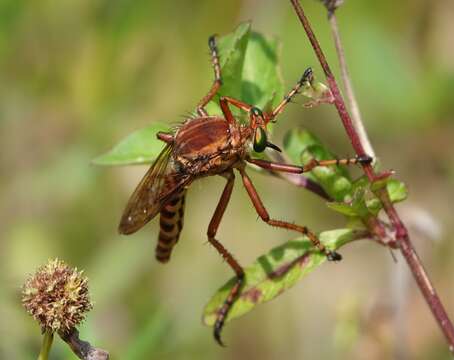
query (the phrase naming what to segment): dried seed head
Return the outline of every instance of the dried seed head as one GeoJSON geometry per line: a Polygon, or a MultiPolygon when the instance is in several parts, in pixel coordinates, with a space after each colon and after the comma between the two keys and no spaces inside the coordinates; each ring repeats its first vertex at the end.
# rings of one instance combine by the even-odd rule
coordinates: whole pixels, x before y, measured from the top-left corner
{"type": "Polygon", "coordinates": [[[22,292],[22,303],[28,313],[32,315],[39,323],[43,331],[49,330],[54,331],[66,332],[75,327],[83,321],[85,317],[85,313],[92,309],[92,304],[90,301],[87,283],[88,279],[82,276],[82,272],[72,268],[59,259],[49,260],[47,264],[38,269],[36,273],[28,278],[23,287],[22,292]]]}
{"type": "Polygon", "coordinates": [[[329,16],[331,16],[336,10],[339,7],[343,4],[344,0],[321,0],[321,1],[325,6],[327,8],[329,16]]]}

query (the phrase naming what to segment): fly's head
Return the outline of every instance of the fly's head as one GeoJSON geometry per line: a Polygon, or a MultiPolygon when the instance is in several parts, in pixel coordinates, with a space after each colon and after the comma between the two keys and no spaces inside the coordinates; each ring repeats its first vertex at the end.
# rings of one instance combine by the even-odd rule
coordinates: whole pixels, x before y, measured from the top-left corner
{"type": "Polygon", "coordinates": [[[268,147],[280,152],[282,152],[280,148],[274,144],[268,141],[268,135],[267,126],[270,121],[270,118],[268,114],[264,113],[257,107],[252,107],[249,112],[250,122],[250,127],[252,131],[252,139],[253,147],[254,151],[259,153],[264,151],[268,147]]]}

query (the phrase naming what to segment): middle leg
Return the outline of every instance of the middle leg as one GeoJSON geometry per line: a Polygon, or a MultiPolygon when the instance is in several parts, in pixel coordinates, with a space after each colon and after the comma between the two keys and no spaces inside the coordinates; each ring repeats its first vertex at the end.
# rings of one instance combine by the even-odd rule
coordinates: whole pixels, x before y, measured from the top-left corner
{"type": "Polygon", "coordinates": [[[342,259],[341,255],[334,251],[329,250],[322,244],[314,233],[305,226],[301,226],[284,221],[271,219],[256,190],[250,179],[243,168],[239,168],[242,177],[243,183],[248,193],[257,212],[263,221],[272,226],[278,227],[298,232],[308,237],[312,243],[321,253],[325,254],[328,260],[333,261],[338,261],[342,259]]]}
{"type": "Polygon", "coordinates": [[[353,158],[339,159],[323,160],[319,160],[313,159],[308,163],[302,166],[293,165],[289,164],[274,162],[269,161],[261,159],[255,159],[249,158],[245,160],[250,163],[258,166],[264,169],[272,171],[277,171],[289,173],[299,174],[310,171],[316,167],[322,167],[336,165],[347,165],[360,164],[362,165],[371,163],[373,159],[370,156],[365,155],[361,156],[357,156],[353,158]]]}

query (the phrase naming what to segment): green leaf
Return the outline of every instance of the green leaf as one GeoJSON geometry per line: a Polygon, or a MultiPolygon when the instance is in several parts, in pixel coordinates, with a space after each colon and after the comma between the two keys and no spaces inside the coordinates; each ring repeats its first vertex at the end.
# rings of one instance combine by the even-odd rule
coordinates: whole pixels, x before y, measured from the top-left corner
{"type": "MultiPolygon", "coordinates": [[[[369,210],[373,215],[377,215],[382,208],[381,202],[375,194],[374,192],[384,187],[387,189],[391,202],[394,203],[402,201],[406,199],[408,195],[408,191],[404,183],[396,179],[389,178],[381,180],[370,185],[370,192],[371,196],[367,199],[366,203],[369,210]]],[[[367,181],[366,179],[361,181],[367,181]]]]}
{"type": "Polygon", "coordinates": [[[329,208],[337,212],[347,216],[352,217],[358,216],[358,215],[355,209],[349,204],[342,202],[328,202],[327,205],[329,208]]]}
{"type": "MultiPolygon", "coordinates": [[[[348,217],[359,217],[363,219],[370,215],[377,215],[382,207],[381,202],[373,192],[386,186],[392,202],[404,201],[408,194],[405,184],[397,180],[388,178],[371,184],[365,175],[351,183],[351,181],[345,168],[338,166],[330,166],[328,167],[316,167],[310,172],[304,175],[319,183],[323,188],[335,201],[327,204],[329,208],[348,217]]],[[[284,139],[284,148],[286,153],[293,163],[303,165],[309,163],[312,159],[323,160],[331,159],[335,158],[331,152],[325,148],[317,138],[308,131],[299,129],[292,129],[286,135],[284,139]]]]}
{"type": "MultiPolygon", "coordinates": [[[[284,148],[293,163],[303,165],[312,159],[323,160],[334,159],[335,157],[330,151],[326,149],[318,139],[312,134],[306,130],[296,129],[292,129],[284,136],[284,148]]],[[[345,168],[336,165],[327,167],[316,167],[311,172],[303,174],[319,183],[328,194],[334,199],[339,202],[344,201],[345,197],[351,192],[352,186],[348,173],[345,168]]]]}
{"type": "Polygon", "coordinates": [[[349,217],[358,217],[362,219],[366,219],[371,213],[371,212],[368,206],[366,194],[367,194],[368,190],[366,187],[360,187],[355,189],[349,194],[349,198],[352,198],[347,202],[332,202],[327,204],[328,207],[333,210],[349,217]]]}
{"type": "Polygon", "coordinates": [[[390,199],[393,203],[405,200],[408,194],[405,184],[395,179],[384,179],[371,185],[366,176],[363,176],[354,182],[350,194],[348,194],[343,202],[332,202],[327,204],[330,209],[350,217],[357,217],[364,218],[370,215],[376,216],[382,208],[381,202],[375,194],[373,190],[376,191],[381,188],[386,187],[389,194],[390,199]]]}
{"type": "Polygon", "coordinates": [[[276,106],[282,99],[284,95],[284,88],[278,63],[279,42],[274,38],[268,38],[256,32],[252,32],[250,36],[243,68],[242,77],[241,100],[265,110],[270,106],[276,106]]]}
{"type": "MultiPolygon", "coordinates": [[[[234,32],[218,39],[218,44],[223,84],[218,95],[206,106],[209,114],[221,114],[219,103],[219,96],[230,96],[265,110],[268,106],[275,105],[283,98],[284,88],[278,64],[278,52],[279,42],[275,39],[266,37],[258,33],[250,31],[250,21],[239,25],[234,32]]],[[[232,107],[232,112],[241,117],[246,117],[245,113],[232,107]]]]}
{"type": "Polygon", "coordinates": [[[408,195],[408,190],[406,186],[403,182],[400,181],[395,179],[390,179],[387,184],[387,188],[391,202],[395,203],[398,202],[402,201],[406,199],[408,195]]]}
{"type": "MultiPolygon", "coordinates": [[[[278,42],[274,39],[269,39],[257,33],[251,31],[251,22],[246,22],[241,24],[231,33],[218,39],[218,46],[223,83],[217,96],[207,106],[208,114],[221,114],[219,103],[219,96],[224,95],[233,97],[263,109],[281,100],[284,90],[277,62],[278,58],[277,52],[278,42]]],[[[156,132],[161,131],[169,131],[169,127],[159,123],[154,123],[149,126],[132,134],[127,137],[107,153],[93,160],[94,165],[122,165],[151,163],[157,156],[164,146],[162,142],[156,139],[156,132]]],[[[235,114],[239,114],[238,120],[248,115],[243,112],[233,108],[232,110],[235,114]]]]}
{"type": "Polygon", "coordinates": [[[170,129],[168,125],[160,123],[154,123],[129,135],[108,152],[92,160],[93,164],[109,166],[118,165],[143,164],[152,163],[163,149],[165,144],[161,140],[157,139],[156,134],[161,131],[169,133],[170,129]]]}
{"type": "MultiPolygon", "coordinates": [[[[245,282],[240,296],[229,311],[226,321],[239,317],[250,311],[257,305],[271,300],[293,286],[300,280],[326,261],[326,256],[316,251],[311,243],[305,236],[286,243],[273,249],[267,254],[260,257],[249,267],[245,268],[245,282]]],[[[209,326],[213,326],[218,312],[222,306],[235,282],[234,277],[215,293],[204,309],[203,322],[209,326]]],[[[361,233],[350,229],[339,229],[320,233],[320,240],[328,248],[334,250],[358,238],[361,233]]]]}
{"type": "Polygon", "coordinates": [[[238,97],[241,93],[242,78],[241,77],[242,72],[246,55],[246,50],[248,46],[251,24],[250,22],[246,22],[239,25],[233,33],[219,38],[218,45],[221,68],[221,75],[223,82],[223,84],[220,90],[220,94],[234,97],[238,97]]]}

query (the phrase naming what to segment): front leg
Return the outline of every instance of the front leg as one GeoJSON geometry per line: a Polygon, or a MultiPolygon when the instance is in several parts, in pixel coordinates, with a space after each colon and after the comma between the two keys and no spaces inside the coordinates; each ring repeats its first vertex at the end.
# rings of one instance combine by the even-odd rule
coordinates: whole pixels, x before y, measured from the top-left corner
{"type": "Polygon", "coordinates": [[[252,106],[241,101],[227,96],[222,96],[220,99],[220,106],[224,116],[228,123],[231,124],[235,123],[235,119],[230,109],[229,104],[230,104],[238,108],[247,112],[251,110],[252,106]]]}
{"type": "Polygon", "coordinates": [[[214,35],[210,37],[208,42],[210,50],[211,55],[211,59],[213,66],[215,78],[212,86],[207,95],[201,100],[197,106],[196,110],[199,116],[208,116],[207,111],[206,113],[205,107],[214,97],[218,92],[222,84],[221,75],[221,70],[216,40],[214,35]]]}

